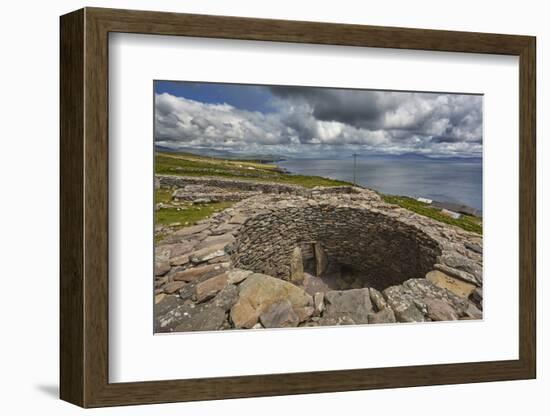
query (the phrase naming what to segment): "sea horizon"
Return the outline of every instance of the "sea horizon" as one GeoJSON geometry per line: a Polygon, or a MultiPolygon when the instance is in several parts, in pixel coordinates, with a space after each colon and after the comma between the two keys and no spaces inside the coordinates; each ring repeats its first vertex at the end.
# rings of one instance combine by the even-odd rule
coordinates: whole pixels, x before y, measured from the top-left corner
{"type": "Polygon", "coordinates": [[[358,158],[354,163],[354,158],[289,158],[275,163],[281,168],[285,169],[288,173],[323,177],[350,182],[387,194],[430,199],[435,201],[462,204],[483,211],[482,182],[482,163],[481,158],[444,158],[440,159],[427,157],[411,158],[396,158],[389,156],[358,158]]]}

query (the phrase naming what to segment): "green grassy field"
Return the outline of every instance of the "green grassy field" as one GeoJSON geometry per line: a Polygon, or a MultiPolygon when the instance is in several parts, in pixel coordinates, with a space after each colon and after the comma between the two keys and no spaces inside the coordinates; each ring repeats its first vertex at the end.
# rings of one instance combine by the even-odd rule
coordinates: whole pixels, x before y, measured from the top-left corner
{"type": "Polygon", "coordinates": [[[157,152],[155,162],[156,173],[160,174],[164,174],[188,176],[216,176],[243,180],[260,181],[282,183],[301,185],[305,187],[350,185],[349,182],[335,180],[321,177],[298,175],[290,175],[283,172],[274,164],[265,164],[252,161],[236,160],[228,160],[199,156],[187,153],[177,153],[157,152]]]}
{"type": "MultiPolygon", "coordinates": [[[[157,152],[155,158],[156,173],[187,176],[216,176],[244,180],[282,183],[300,185],[305,187],[353,185],[351,183],[316,176],[292,175],[283,172],[274,164],[267,164],[245,160],[229,160],[200,156],[188,153],[177,153],[157,152]]],[[[156,212],[156,225],[168,225],[178,223],[182,226],[191,225],[217,212],[232,206],[231,202],[201,204],[181,203],[176,207],[163,208],[156,212]]],[[[380,194],[384,201],[394,204],[414,212],[447,224],[458,226],[464,230],[482,234],[482,222],[481,218],[465,215],[458,219],[454,219],[444,215],[437,209],[412,198],[380,194]]],[[[158,189],[155,195],[155,203],[172,203],[171,190],[158,189]]]]}
{"type": "Polygon", "coordinates": [[[212,215],[213,213],[221,211],[233,205],[231,202],[215,202],[217,203],[193,204],[190,203],[182,205],[176,208],[163,208],[156,212],[156,225],[170,225],[178,222],[182,226],[193,225],[198,221],[212,215]]]}
{"type": "Polygon", "coordinates": [[[467,231],[471,231],[482,235],[482,219],[474,216],[467,215],[463,215],[458,219],[454,219],[443,214],[437,209],[427,204],[407,197],[380,194],[385,202],[397,205],[424,216],[452,225],[457,226],[467,231]]]}

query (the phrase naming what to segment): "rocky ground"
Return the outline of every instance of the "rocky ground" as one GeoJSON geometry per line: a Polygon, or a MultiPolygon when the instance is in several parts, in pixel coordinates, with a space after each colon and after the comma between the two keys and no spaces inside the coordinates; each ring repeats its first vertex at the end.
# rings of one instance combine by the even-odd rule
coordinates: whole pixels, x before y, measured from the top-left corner
{"type": "Polygon", "coordinates": [[[385,202],[373,191],[348,186],[309,189],[294,185],[263,184],[225,179],[202,179],[194,177],[157,176],[157,186],[172,188],[174,201],[237,201],[234,206],[196,224],[173,231],[155,246],[155,332],[167,332],[236,329],[460,320],[482,318],[482,236],[419,215],[385,202]]]}

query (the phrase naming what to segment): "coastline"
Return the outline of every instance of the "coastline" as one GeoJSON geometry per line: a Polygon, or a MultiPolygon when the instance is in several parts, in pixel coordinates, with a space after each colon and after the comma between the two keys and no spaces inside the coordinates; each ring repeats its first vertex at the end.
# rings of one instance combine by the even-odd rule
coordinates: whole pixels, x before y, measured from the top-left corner
{"type": "MultiPolygon", "coordinates": [[[[390,196],[400,196],[415,199],[430,200],[444,207],[463,207],[467,211],[481,218],[483,212],[482,201],[482,185],[481,180],[482,164],[476,161],[444,160],[431,159],[413,160],[403,160],[386,158],[372,159],[362,159],[357,161],[356,184],[390,196]],[[447,170],[453,173],[448,178],[443,177],[441,170],[447,170]],[[476,169],[479,169],[479,177],[476,176],[476,169]],[[434,172],[430,176],[430,167],[434,172]]],[[[286,174],[293,175],[310,175],[345,181],[353,183],[354,175],[354,161],[349,159],[287,159],[276,162],[277,167],[286,174]]]]}

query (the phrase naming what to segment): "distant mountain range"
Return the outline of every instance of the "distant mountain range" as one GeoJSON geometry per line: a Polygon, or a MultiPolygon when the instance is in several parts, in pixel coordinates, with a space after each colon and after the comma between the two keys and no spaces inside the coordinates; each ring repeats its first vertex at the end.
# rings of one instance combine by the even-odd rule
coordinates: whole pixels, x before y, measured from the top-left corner
{"type": "Polygon", "coordinates": [[[162,146],[155,146],[155,150],[161,152],[170,152],[174,153],[181,152],[196,154],[202,156],[212,157],[226,159],[252,160],[266,162],[277,162],[287,159],[284,157],[279,155],[267,154],[259,154],[239,153],[223,150],[207,148],[209,149],[201,148],[202,149],[194,148],[182,148],[174,149],[162,146]]]}
{"type": "MultiPolygon", "coordinates": [[[[301,157],[291,157],[274,154],[249,154],[224,150],[208,148],[184,148],[174,149],[162,146],[155,146],[155,150],[163,152],[187,152],[205,156],[229,159],[243,159],[269,161],[275,162],[290,159],[320,159],[323,157],[305,155],[301,157]]],[[[423,161],[421,160],[430,161],[438,160],[441,161],[453,161],[464,162],[481,163],[482,158],[474,156],[432,156],[416,153],[391,154],[375,153],[361,154],[357,154],[358,159],[412,160],[423,161]]],[[[329,159],[349,159],[353,158],[353,154],[345,154],[325,158],[329,159]]]]}
{"type": "Polygon", "coordinates": [[[367,159],[369,158],[384,159],[415,160],[438,160],[453,161],[476,162],[481,162],[483,158],[472,156],[429,156],[424,154],[412,153],[405,153],[403,154],[372,154],[366,155],[362,154],[358,155],[358,158],[367,159]]]}

